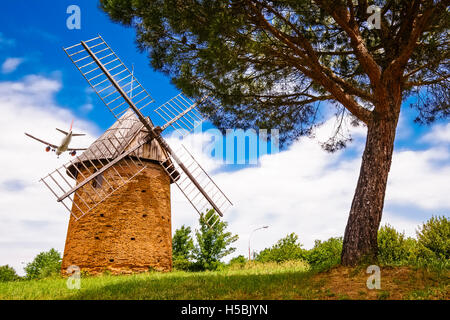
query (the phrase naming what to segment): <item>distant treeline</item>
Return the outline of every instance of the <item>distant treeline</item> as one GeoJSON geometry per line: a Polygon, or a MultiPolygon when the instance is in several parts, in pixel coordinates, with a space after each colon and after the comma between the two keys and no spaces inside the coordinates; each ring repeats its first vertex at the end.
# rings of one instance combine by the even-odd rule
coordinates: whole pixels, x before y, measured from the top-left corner
{"type": "MultiPolygon", "coordinates": [[[[447,271],[450,267],[450,221],[444,216],[434,216],[419,227],[416,233],[416,238],[405,237],[404,233],[399,232],[389,225],[382,226],[378,232],[378,259],[377,263],[381,266],[413,266],[447,271]]],[[[201,220],[200,228],[195,234],[195,244],[192,237],[190,228],[183,226],[175,231],[173,239],[173,259],[174,269],[189,271],[218,270],[232,266],[234,268],[244,265],[248,262],[247,258],[241,255],[230,260],[227,265],[220,260],[236,250],[231,245],[237,240],[237,236],[226,231],[227,223],[219,221],[212,230],[201,220]]],[[[292,233],[279,240],[271,247],[263,250],[255,254],[253,260],[257,263],[284,263],[288,261],[302,261],[309,265],[310,269],[321,270],[328,269],[340,263],[342,247],[342,237],[332,238],[325,241],[316,240],[313,248],[309,250],[304,249],[297,234],[292,233]]],[[[39,253],[25,268],[26,275],[22,277],[18,276],[15,270],[8,265],[0,266],[0,282],[37,279],[60,276],[61,264],[61,254],[54,249],[39,253]]],[[[206,216],[214,213],[210,212],[206,216]]]]}

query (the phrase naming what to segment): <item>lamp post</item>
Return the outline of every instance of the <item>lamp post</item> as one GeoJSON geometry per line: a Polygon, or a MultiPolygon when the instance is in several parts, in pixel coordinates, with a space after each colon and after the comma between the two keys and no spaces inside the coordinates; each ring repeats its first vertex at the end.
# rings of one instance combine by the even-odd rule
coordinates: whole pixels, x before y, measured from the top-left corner
{"type": "Polygon", "coordinates": [[[254,229],[251,233],[249,237],[249,242],[248,246],[249,252],[249,261],[251,261],[251,255],[250,242],[252,234],[256,231],[262,229],[266,229],[270,226],[264,226],[260,227],[256,229],[254,229]]]}

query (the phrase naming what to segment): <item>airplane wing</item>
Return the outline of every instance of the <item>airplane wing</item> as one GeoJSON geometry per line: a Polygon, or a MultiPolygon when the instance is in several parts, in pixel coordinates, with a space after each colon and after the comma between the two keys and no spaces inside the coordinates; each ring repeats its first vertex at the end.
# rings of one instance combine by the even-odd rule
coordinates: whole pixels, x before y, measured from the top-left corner
{"type": "Polygon", "coordinates": [[[87,150],[87,148],[68,148],[67,151],[82,151],[87,150]]]}
{"type": "Polygon", "coordinates": [[[38,141],[55,149],[59,147],[55,145],[47,142],[43,140],[37,138],[27,133],[24,134],[27,135],[29,137],[38,141]]]}

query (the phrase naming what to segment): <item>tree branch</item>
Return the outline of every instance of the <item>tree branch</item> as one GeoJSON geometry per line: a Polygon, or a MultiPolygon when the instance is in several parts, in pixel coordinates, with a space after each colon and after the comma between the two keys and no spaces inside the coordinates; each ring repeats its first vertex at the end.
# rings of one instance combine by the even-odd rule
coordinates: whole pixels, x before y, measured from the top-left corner
{"type": "Polygon", "coordinates": [[[351,15],[345,7],[337,6],[330,7],[325,1],[319,0],[315,2],[323,9],[328,12],[347,34],[350,38],[350,43],[355,52],[355,54],[363,69],[368,76],[373,87],[377,86],[381,77],[381,69],[375,61],[365,45],[356,23],[352,24],[351,21],[351,15]]]}
{"type": "MultiPolygon", "coordinates": [[[[297,58],[283,54],[283,58],[288,58],[295,67],[307,76],[319,83],[328,91],[344,106],[360,120],[367,124],[371,116],[371,112],[368,110],[360,106],[354,99],[349,92],[358,92],[359,90],[347,83],[346,86],[349,90],[345,92],[342,87],[336,83],[336,79],[339,79],[340,84],[345,83],[345,81],[334,75],[331,70],[324,68],[320,63],[310,43],[306,39],[302,38],[301,44],[304,51],[300,50],[285,34],[271,25],[253,2],[260,3],[255,0],[250,0],[249,4],[252,11],[255,14],[257,21],[262,28],[267,30],[277,38],[284,43],[296,53],[310,69],[305,68],[304,64],[300,64],[297,58]],[[308,55],[305,54],[307,51],[308,55]]],[[[367,94],[363,94],[364,98],[368,96],[367,94]]],[[[279,53],[271,52],[278,56],[279,53]]]]}
{"type": "Polygon", "coordinates": [[[430,7],[421,15],[417,15],[414,19],[412,23],[412,30],[409,38],[406,44],[396,59],[394,59],[386,70],[386,72],[396,73],[401,72],[404,67],[408,61],[414,49],[417,45],[417,41],[419,37],[427,26],[428,22],[434,11],[436,7],[430,7]]]}
{"type": "Polygon", "coordinates": [[[447,74],[447,75],[437,79],[424,81],[413,81],[407,82],[406,81],[405,86],[422,86],[436,84],[441,82],[450,78],[450,74],[447,74]]]}

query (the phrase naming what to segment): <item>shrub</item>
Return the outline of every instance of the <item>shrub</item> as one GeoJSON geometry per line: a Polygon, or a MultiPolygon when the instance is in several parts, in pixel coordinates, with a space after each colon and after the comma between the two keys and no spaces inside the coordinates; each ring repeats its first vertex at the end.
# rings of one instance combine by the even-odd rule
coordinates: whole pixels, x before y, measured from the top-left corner
{"type": "Polygon", "coordinates": [[[191,263],[188,270],[191,271],[195,272],[206,271],[218,271],[222,270],[226,267],[224,263],[220,261],[205,261],[198,260],[192,263],[191,263]]]}
{"type": "Polygon", "coordinates": [[[336,265],[340,263],[341,259],[342,248],[343,242],[342,237],[337,238],[331,238],[323,242],[317,239],[313,248],[307,252],[306,258],[311,267],[315,269],[327,269],[336,265]]]}
{"type": "Polygon", "coordinates": [[[15,281],[21,278],[16,274],[16,272],[13,268],[8,265],[3,265],[5,266],[0,266],[0,282],[4,282],[15,281]]]}
{"type": "Polygon", "coordinates": [[[192,257],[192,251],[194,247],[193,240],[191,234],[191,228],[183,226],[175,231],[172,241],[172,252],[174,259],[180,260],[180,258],[188,260],[192,257]]]}
{"type": "Polygon", "coordinates": [[[426,222],[422,226],[417,232],[418,243],[419,247],[419,254],[420,258],[442,260],[447,262],[450,258],[450,221],[445,217],[434,217],[434,216],[426,222]]]}
{"type": "Polygon", "coordinates": [[[190,270],[192,266],[192,262],[187,259],[186,259],[182,257],[177,256],[173,257],[173,267],[175,270],[179,270],[186,271],[190,270]]]}
{"type": "Polygon", "coordinates": [[[223,221],[218,220],[219,218],[213,210],[209,210],[199,221],[200,225],[200,229],[195,232],[197,243],[193,250],[193,256],[196,261],[193,265],[192,268],[199,271],[204,270],[217,270],[223,268],[224,264],[220,260],[224,257],[234,252],[237,248],[230,246],[238,240],[238,236],[226,231],[228,223],[223,221]],[[207,221],[213,226],[211,229],[207,222],[207,221]]]}
{"type": "Polygon", "coordinates": [[[261,262],[270,262],[268,261],[277,262],[281,262],[290,260],[305,259],[306,254],[306,250],[302,249],[302,244],[298,242],[298,237],[295,233],[291,233],[284,238],[280,239],[277,243],[270,248],[267,248],[263,250],[256,256],[255,260],[261,262]]]}
{"type": "Polygon", "coordinates": [[[25,268],[26,276],[27,279],[40,279],[60,274],[61,266],[61,256],[59,252],[54,249],[51,249],[47,252],[42,252],[37,255],[32,262],[28,264],[25,268]]]}
{"type": "Polygon", "coordinates": [[[393,227],[389,225],[384,225],[378,232],[378,259],[380,263],[389,264],[407,264],[413,261],[416,257],[417,245],[416,240],[409,238],[405,238],[404,233],[400,233],[393,228],[393,227]]]}
{"type": "Polygon", "coordinates": [[[228,264],[229,266],[236,265],[243,265],[247,263],[248,261],[249,260],[242,255],[238,255],[240,256],[235,257],[230,260],[228,264]]]}
{"type": "Polygon", "coordinates": [[[192,253],[194,246],[193,240],[191,234],[191,228],[183,225],[181,228],[176,230],[173,237],[172,244],[173,267],[177,270],[182,270],[186,271],[190,269],[192,264],[191,259],[193,254],[192,253]]]}

